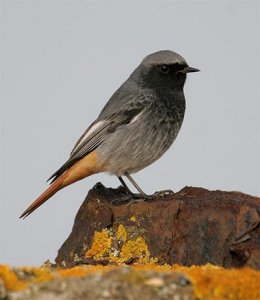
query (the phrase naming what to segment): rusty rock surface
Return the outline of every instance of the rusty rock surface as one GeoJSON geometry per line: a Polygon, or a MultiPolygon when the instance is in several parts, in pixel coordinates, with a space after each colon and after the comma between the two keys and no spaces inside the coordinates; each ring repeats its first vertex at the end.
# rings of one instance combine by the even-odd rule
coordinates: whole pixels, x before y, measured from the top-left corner
{"type": "Polygon", "coordinates": [[[260,270],[260,198],[237,192],[211,191],[202,188],[186,187],[179,192],[163,196],[159,195],[153,199],[129,204],[131,200],[122,187],[116,189],[106,188],[98,182],[89,192],[85,200],[77,213],[72,231],[68,238],[59,250],[55,263],[59,266],[70,267],[79,264],[118,264],[122,263],[129,264],[179,264],[187,266],[196,265],[203,265],[209,263],[226,267],[239,267],[248,266],[260,270]]]}

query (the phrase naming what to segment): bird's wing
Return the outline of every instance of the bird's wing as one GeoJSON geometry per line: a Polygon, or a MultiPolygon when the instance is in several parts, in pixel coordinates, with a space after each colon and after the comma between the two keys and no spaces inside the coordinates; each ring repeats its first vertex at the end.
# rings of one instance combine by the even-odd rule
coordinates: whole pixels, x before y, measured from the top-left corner
{"type": "Polygon", "coordinates": [[[131,123],[145,108],[144,103],[138,103],[138,105],[131,103],[122,108],[117,112],[104,119],[98,118],[85,132],[80,138],[74,147],[72,151],[69,159],[48,179],[48,181],[52,179],[51,183],[54,181],[64,173],[64,171],[71,167],[74,163],[82,158],[91,152],[101,144],[105,140],[107,136],[115,131],[119,127],[131,123]]]}

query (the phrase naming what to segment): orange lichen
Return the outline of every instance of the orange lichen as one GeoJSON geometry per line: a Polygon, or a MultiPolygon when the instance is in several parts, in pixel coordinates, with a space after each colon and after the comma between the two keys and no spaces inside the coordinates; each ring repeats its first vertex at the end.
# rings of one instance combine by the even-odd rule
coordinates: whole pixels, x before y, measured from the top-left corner
{"type": "Polygon", "coordinates": [[[25,289],[27,287],[27,283],[20,280],[19,279],[13,270],[8,266],[4,265],[0,265],[0,280],[2,280],[4,285],[7,290],[13,291],[17,291],[25,289]]]}
{"type": "Polygon", "coordinates": [[[157,258],[153,259],[152,257],[151,262],[142,265],[140,264],[136,264],[131,266],[131,268],[135,269],[146,270],[151,270],[157,272],[165,272],[170,271],[172,270],[172,266],[167,264],[163,264],[163,265],[158,264],[158,260],[157,258]]]}
{"type": "Polygon", "coordinates": [[[81,277],[86,275],[86,270],[81,267],[75,267],[68,269],[64,269],[58,270],[58,272],[61,276],[65,278],[68,277],[81,277]]]}
{"type": "Polygon", "coordinates": [[[201,266],[184,267],[182,266],[173,266],[171,270],[182,272],[187,274],[191,280],[194,286],[195,295],[196,295],[198,299],[203,299],[220,300],[224,299],[235,300],[254,300],[260,299],[260,272],[256,270],[250,268],[238,269],[226,269],[208,264],[209,265],[201,266]]]}
{"type": "Polygon", "coordinates": [[[127,233],[123,225],[121,223],[118,227],[116,234],[116,238],[119,240],[121,240],[125,242],[127,238],[127,233]]]}
{"type": "Polygon", "coordinates": [[[100,232],[95,231],[93,242],[91,248],[86,252],[85,257],[88,258],[93,258],[97,260],[98,260],[103,257],[103,255],[107,254],[109,251],[111,247],[112,243],[112,237],[111,237],[108,229],[104,229],[100,232]]]}
{"type": "Polygon", "coordinates": [[[129,240],[125,243],[124,243],[120,252],[119,262],[126,262],[130,260],[134,260],[137,263],[145,264],[149,263],[153,263],[152,264],[157,262],[157,259],[152,259],[145,240],[143,237],[138,237],[134,240],[129,240]]]}
{"type": "Polygon", "coordinates": [[[53,279],[53,275],[50,269],[44,267],[40,268],[32,267],[25,267],[23,268],[22,269],[23,273],[26,273],[28,277],[28,275],[30,275],[32,279],[31,278],[31,282],[36,283],[40,283],[52,280],[53,279]]]}
{"type": "Polygon", "coordinates": [[[17,268],[13,269],[8,266],[4,265],[0,265],[0,278],[3,282],[6,289],[12,291],[18,291],[27,288],[29,283],[39,283],[48,281],[54,278],[52,274],[51,271],[45,268],[37,268],[31,267],[17,268]]]}
{"type": "Polygon", "coordinates": [[[60,276],[64,278],[73,277],[82,277],[99,271],[103,271],[102,272],[111,270],[117,267],[113,266],[94,265],[89,265],[87,266],[79,266],[68,269],[58,269],[57,271],[60,276]]]}

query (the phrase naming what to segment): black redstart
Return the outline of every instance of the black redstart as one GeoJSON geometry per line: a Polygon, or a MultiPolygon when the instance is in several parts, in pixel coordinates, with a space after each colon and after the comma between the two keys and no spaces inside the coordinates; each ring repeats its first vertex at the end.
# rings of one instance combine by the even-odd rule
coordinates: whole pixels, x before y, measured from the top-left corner
{"type": "Polygon", "coordinates": [[[50,187],[37,198],[22,214],[20,218],[26,217],[61,189],[79,180],[99,172],[106,172],[116,175],[125,188],[130,192],[122,178],[125,175],[137,189],[142,196],[146,196],[130,175],[146,167],[161,157],[174,141],[179,131],[183,121],[185,110],[185,99],[183,89],[186,78],[186,73],[200,71],[195,68],[189,67],[183,57],[176,53],[168,50],[154,52],[146,57],[108,101],[98,117],[88,128],[75,145],[68,160],[50,177],[52,181],[50,187]]]}

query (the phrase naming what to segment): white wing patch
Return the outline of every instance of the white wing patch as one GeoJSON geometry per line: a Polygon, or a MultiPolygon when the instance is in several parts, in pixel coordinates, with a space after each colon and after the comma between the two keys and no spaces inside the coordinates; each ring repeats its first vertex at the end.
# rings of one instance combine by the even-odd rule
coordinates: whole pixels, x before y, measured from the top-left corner
{"type": "Polygon", "coordinates": [[[143,113],[143,111],[142,111],[134,117],[131,121],[130,124],[136,122],[140,117],[143,113]]]}
{"type": "Polygon", "coordinates": [[[99,121],[99,122],[93,125],[86,133],[82,138],[80,142],[73,151],[74,152],[78,149],[91,134],[99,129],[105,122],[106,121],[99,121]]]}

